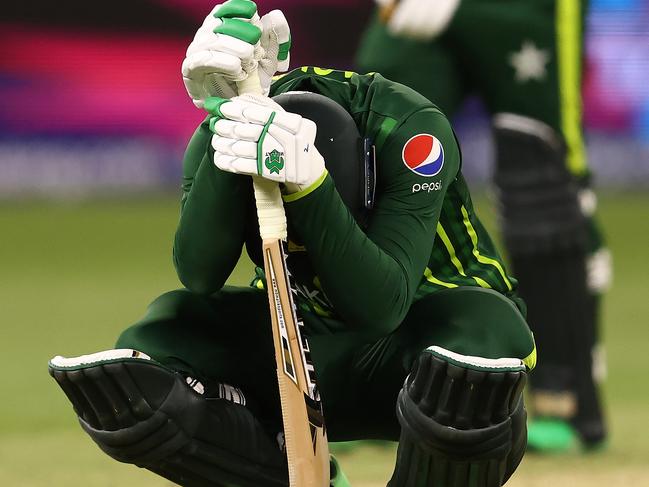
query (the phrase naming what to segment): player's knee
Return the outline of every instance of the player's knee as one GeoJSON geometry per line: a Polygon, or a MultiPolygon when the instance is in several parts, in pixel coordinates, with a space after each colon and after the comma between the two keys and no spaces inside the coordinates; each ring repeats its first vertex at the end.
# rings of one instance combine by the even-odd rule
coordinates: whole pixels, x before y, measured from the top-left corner
{"type": "Polygon", "coordinates": [[[159,342],[161,338],[161,324],[177,323],[181,327],[183,321],[190,319],[192,312],[200,303],[201,297],[186,290],[174,290],[161,295],[150,304],[144,317],[137,323],[123,331],[116,342],[116,348],[129,348],[146,352],[150,355],[155,356],[151,348],[153,343],[159,342]]]}
{"type": "Polygon", "coordinates": [[[530,370],[535,366],[535,345],[534,336],[525,318],[525,302],[516,296],[507,297],[495,290],[475,287],[463,287],[438,292],[420,300],[413,305],[413,314],[417,317],[429,315],[435,317],[435,321],[424,319],[417,319],[413,326],[408,327],[409,332],[416,342],[418,347],[413,347],[408,363],[413,363],[419,353],[428,345],[433,344],[464,355],[494,358],[503,357],[510,357],[522,360],[530,370]]]}
{"type": "Polygon", "coordinates": [[[202,307],[205,299],[203,296],[184,289],[179,289],[164,293],[154,300],[148,307],[145,319],[152,320],[172,320],[185,318],[187,315],[194,314],[196,309],[202,307]]]}
{"type": "Polygon", "coordinates": [[[115,348],[120,349],[132,349],[142,351],[150,355],[150,348],[149,344],[152,333],[148,333],[151,326],[150,324],[137,324],[128,328],[121,333],[115,343],[115,348]]]}
{"type": "Polygon", "coordinates": [[[490,359],[460,355],[438,347],[432,347],[422,353],[405,382],[397,403],[397,415],[402,428],[396,468],[388,486],[401,487],[416,485],[428,485],[438,487],[450,485],[465,485],[473,487],[499,487],[508,479],[521,461],[526,445],[526,415],[522,394],[526,378],[525,365],[518,359],[490,359]]]}
{"type": "Polygon", "coordinates": [[[561,136],[549,126],[540,121],[514,114],[502,113],[494,117],[494,127],[497,155],[495,182],[499,192],[504,237],[510,252],[514,254],[552,251],[557,248],[576,247],[583,249],[586,245],[587,235],[584,215],[580,206],[578,186],[565,161],[565,145],[561,136]]]}

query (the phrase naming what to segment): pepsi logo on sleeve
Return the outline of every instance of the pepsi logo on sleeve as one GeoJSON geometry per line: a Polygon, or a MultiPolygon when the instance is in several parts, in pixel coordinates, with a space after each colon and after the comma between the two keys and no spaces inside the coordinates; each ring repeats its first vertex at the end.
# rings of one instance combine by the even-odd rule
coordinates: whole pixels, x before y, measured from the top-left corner
{"type": "Polygon", "coordinates": [[[429,134],[417,134],[409,139],[404,146],[402,152],[402,159],[407,168],[420,176],[431,177],[440,173],[444,163],[444,151],[441,142],[435,137],[429,134]]]}

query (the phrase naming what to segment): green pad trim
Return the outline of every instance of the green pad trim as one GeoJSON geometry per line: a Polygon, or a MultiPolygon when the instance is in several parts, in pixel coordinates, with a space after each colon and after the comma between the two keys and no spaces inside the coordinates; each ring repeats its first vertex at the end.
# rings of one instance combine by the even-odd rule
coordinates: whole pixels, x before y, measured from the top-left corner
{"type": "Polygon", "coordinates": [[[526,365],[529,370],[533,370],[536,366],[537,360],[537,350],[535,345],[534,348],[530,354],[526,357],[523,359],[523,363],[526,365]]]}
{"type": "Polygon", "coordinates": [[[261,29],[248,22],[242,20],[229,18],[224,18],[223,23],[214,29],[214,33],[232,36],[252,45],[256,44],[259,40],[262,34],[261,29]]]}
{"type": "Polygon", "coordinates": [[[287,42],[281,43],[279,45],[279,49],[277,58],[279,61],[283,61],[287,59],[292,45],[292,40],[289,33],[289,39],[287,42]]]}
{"type": "Polygon", "coordinates": [[[247,0],[229,0],[221,5],[217,11],[213,15],[214,17],[223,19],[224,18],[233,18],[235,17],[251,19],[257,11],[257,6],[253,1],[247,0]]]}

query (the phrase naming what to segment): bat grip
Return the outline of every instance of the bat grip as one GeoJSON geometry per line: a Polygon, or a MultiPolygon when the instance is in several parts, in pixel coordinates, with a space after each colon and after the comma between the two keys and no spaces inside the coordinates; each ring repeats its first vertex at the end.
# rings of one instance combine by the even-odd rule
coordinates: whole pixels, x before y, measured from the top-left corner
{"type": "MultiPolygon", "coordinates": [[[[287,236],[287,224],[280,191],[278,183],[259,177],[253,177],[253,184],[260,230],[261,240],[272,239],[286,240],[287,236]]],[[[263,94],[259,77],[257,71],[250,73],[246,79],[237,83],[239,94],[263,94]]]]}
{"type": "Polygon", "coordinates": [[[272,181],[257,176],[253,178],[253,184],[255,197],[260,230],[260,235],[262,240],[273,239],[285,240],[287,237],[287,222],[280,191],[279,186],[276,182],[272,181]]]}
{"type": "Polygon", "coordinates": [[[237,82],[237,86],[239,94],[254,94],[263,95],[261,84],[257,69],[249,74],[247,78],[241,81],[237,82]]]}

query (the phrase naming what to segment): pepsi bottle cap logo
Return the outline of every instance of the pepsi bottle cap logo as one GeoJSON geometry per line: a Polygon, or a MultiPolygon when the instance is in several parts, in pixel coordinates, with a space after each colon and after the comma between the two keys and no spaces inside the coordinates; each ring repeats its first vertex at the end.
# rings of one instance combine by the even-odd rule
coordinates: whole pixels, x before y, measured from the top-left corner
{"type": "Polygon", "coordinates": [[[402,159],[407,168],[420,176],[431,177],[440,173],[444,163],[444,152],[442,144],[437,138],[432,135],[422,133],[411,137],[405,144],[402,150],[402,159]]]}

